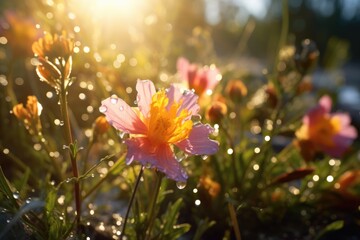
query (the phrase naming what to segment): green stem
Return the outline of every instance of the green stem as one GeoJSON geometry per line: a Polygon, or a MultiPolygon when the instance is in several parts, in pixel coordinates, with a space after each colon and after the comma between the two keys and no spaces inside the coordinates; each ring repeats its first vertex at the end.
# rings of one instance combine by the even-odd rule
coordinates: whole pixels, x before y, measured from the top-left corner
{"type": "Polygon", "coordinates": [[[282,25],[280,34],[279,45],[276,54],[275,63],[273,68],[273,72],[274,76],[273,81],[275,87],[278,93],[280,92],[280,87],[279,83],[277,79],[278,75],[277,72],[277,68],[279,61],[279,53],[281,49],[286,43],[288,34],[289,24],[289,20],[288,1],[286,0],[282,0],[282,25]]]}
{"type": "MultiPolygon", "coordinates": [[[[61,107],[62,119],[63,117],[65,131],[66,141],[68,145],[69,146],[73,144],[73,142],[70,123],[68,111],[67,96],[67,90],[65,84],[64,74],[62,74],[63,78],[61,82],[60,99],[61,107]]],[[[75,202],[76,208],[76,221],[78,226],[79,226],[80,220],[81,208],[81,204],[80,185],[78,180],[77,179],[74,183],[75,202]]],[[[71,152],[69,153],[72,167],[72,170],[74,178],[78,179],[79,174],[78,171],[76,160],[76,156],[74,156],[71,152]]]]}
{"type": "Polygon", "coordinates": [[[228,207],[231,220],[235,235],[236,239],[237,240],[241,240],[241,236],[239,226],[237,219],[236,214],[234,207],[231,203],[228,203],[228,207]]]}
{"type": "Polygon", "coordinates": [[[142,166],[139,173],[133,190],[130,200],[125,216],[124,221],[123,228],[121,232],[120,239],[123,239],[123,237],[125,234],[126,226],[129,215],[130,210],[132,206],[138,186],[139,186],[140,180],[142,176],[144,170],[144,166],[142,166]]]}
{"type": "Polygon", "coordinates": [[[161,184],[163,176],[162,173],[158,172],[156,172],[157,174],[155,188],[155,192],[152,197],[149,207],[148,214],[149,212],[149,222],[148,227],[146,232],[147,236],[145,239],[150,239],[151,237],[151,233],[154,223],[155,214],[154,216],[155,210],[155,208],[158,196],[160,189],[161,184]]]}

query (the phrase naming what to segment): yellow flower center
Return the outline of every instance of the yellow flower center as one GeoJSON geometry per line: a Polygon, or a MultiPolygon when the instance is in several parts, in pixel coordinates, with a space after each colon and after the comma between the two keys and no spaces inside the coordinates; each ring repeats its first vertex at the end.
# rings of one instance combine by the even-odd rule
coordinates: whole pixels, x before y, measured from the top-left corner
{"type": "Polygon", "coordinates": [[[341,130],[341,122],[339,118],[337,117],[330,117],[324,116],[318,119],[314,123],[310,128],[307,126],[303,125],[296,133],[296,135],[299,139],[310,140],[316,143],[320,143],[326,146],[330,147],[334,146],[333,137],[335,135],[341,130]]]}
{"type": "Polygon", "coordinates": [[[155,145],[174,143],[176,143],[189,137],[189,135],[192,128],[193,122],[189,119],[185,120],[190,114],[186,109],[182,109],[179,113],[179,109],[182,103],[178,103],[174,102],[167,110],[167,107],[169,100],[164,90],[160,90],[160,91],[153,95],[151,104],[150,109],[150,116],[147,122],[148,124],[148,133],[147,135],[151,142],[155,145]]]}
{"type": "Polygon", "coordinates": [[[310,131],[309,133],[311,138],[315,140],[313,141],[319,142],[327,146],[333,146],[334,144],[333,140],[333,136],[337,134],[340,130],[340,127],[341,123],[339,118],[337,117],[330,117],[332,118],[327,117],[323,117],[318,121],[316,123],[310,131]]]}

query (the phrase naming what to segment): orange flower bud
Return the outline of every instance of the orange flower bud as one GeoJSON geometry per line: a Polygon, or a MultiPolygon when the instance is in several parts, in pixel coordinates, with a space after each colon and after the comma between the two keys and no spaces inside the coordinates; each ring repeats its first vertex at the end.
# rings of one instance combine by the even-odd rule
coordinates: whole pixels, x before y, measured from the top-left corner
{"type": "Polygon", "coordinates": [[[240,101],[243,97],[247,95],[248,91],[248,90],[244,83],[240,80],[232,80],[230,81],[229,81],[225,90],[228,95],[232,101],[236,102],[240,101]]]}
{"type": "Polygon", "coordinates": [[[208,194],[212,197],[216,197],[219,193],[221,189],[221,188],[220,184],[212,180],[210,177],[206,176],[200,179],[200,186],[207,190],[208,194]]]}
{"type": "Polygon", "coordinates": [[[313,85],[310,79],[311,78],[304,78],[300,83],[297,90],[297,93],[300,94],[311,91],[313,89],[313,85]]]}
{"type": "Polygon", "coordinates": [[[272,84],[268,84],[266,87],[265,93],[266,92],[268,97],[267,100],[268,98],[268,103],[269,103],[271,107],[275,108],[278,102],[278,98],[274,87],[272,84]]]}
{"type": "Polygon", "coordinates": [[[110,125],[107,120],[106,117],[102,116],[98,116],[100,117],[97,117],[94,123],[94,135],[100,135],[105,133],[110,127],[110,125]]]}
{"type": "Polygon", "coordinates": [[[212,123],[219,123],[222,119],[227,113],[227,107],[225,103],[219,101],[215,101],[207,110],[206,115],[206,119],[210,121],[212,123]]]}
{"type": "Polygon", "coordinates": [[[41,104],[39,103],[38,102],[36,97],[34,96],[28,96],[27,103],[25,108],[23,104],[18,104],[13,107],[13,112],[16,117],[24,122],[25,126],[29,131],[32,134],[36,134],[40,132],[42,127],[41,128],[41,124],[39,116],[41,114],[42,108],[41,104]]]}
{"type": "Polygon", "coordinates": [[[240,80],[232,80],[227,83],[225,91],[228,96],[229,96],[232,101],[236,102],[241,101],[242,98],[246,96],[248,91],[247,88],[244,83],[240,80]]]}

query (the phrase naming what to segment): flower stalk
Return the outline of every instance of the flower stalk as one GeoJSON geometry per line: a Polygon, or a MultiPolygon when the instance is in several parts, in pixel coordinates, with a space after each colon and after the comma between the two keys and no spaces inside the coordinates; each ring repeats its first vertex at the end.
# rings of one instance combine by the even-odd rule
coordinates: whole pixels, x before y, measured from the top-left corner
{"type": "Polygon", "coordinates": [[[146,239],[151,239],[151,232],[153,227],[155,215],[155,208],[161,185],[163,174],[157,171],[156,174],[157,172],[155,187],[155,192],[152,197],[149,207],[148,213],[149,219],[149,223],[146,232],[147,236],[146,239]]]}
{"type": "Polygon", "coordinates": [[[137,191],[141,178],[143,174],[144,168],[144,166],[142,166],[139,173],[133,190],[130,200],[125,216],[123,226],[123,228],[121,232],[120,239],[124,239],[123,238],[125,235],[126,226],[130,211],[135,197],[135,195],[137,191]]]}
{"type": "MultiPolygon", "coordinates": [[[[65,79],[63,79],[61,89],[59,94],[60,98],[61,111],[63,120],[64,122],[64,127],[65,131],[66,141],[68,145],[69,146],[73,144],[73,140],[72,136],[70,123],[68,111],[67,97],[67,93],[65,83],[65,79]]],[[[76,211],[76,221],[78,225],[80,222],[81,204],[80,185],[78,180],[76,180],[74,184],[75,201],[76,211]]],[[[76,155],[72,154],[70,153],[72,152],[69,153],[71,162],[73,175],[75,179],[78,179],[79,175],[76,160],[76,155]]]]}

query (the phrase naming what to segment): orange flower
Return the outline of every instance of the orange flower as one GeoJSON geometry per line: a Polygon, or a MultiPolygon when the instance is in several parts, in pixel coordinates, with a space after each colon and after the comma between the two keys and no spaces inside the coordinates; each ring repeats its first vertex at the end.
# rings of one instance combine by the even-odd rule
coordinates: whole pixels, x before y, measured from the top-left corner
{"type": "Polygon", "coordinates": [[[46,33],[44,37],[39,39],[37,42],[33,43],[32,48],[35,55],[38,56],[39,62],[40,63],[37,67],[36,71],[41,80],[44,81],[53,87],[58,90],[68,87],[71,79],[69,79],[72,67],[72,54],[74,45],[72,39],[67,38],[65,30],[61,35],[54,34],[54,36],[48,33],[46,33]]]}
{"type": "Polygon", "coordinates": [[[23,104],[18,104],[13,107],[13,112],[16,117],[24,122],[25,126],[29,131],[32,134],[37,134],[41,132],[41,124],[39,116],[40,116],[42,109],[42,107],[35,96],[28,96],[27,103],[25,108],[23,104]]]}
{"type": "Polygon", "coordinates": [[[67,38],[66,32],[64,30],[60,36],[56,34],[52,35],[49,33],[45,33],[45,36],[37,41],[33,43],[32,48],[33,51],[36,56],[44,58],[49,58],[51,61],[57,58],[63,58],[66,62],[73,52],[74,45],[73,40],[67,38]]]}

